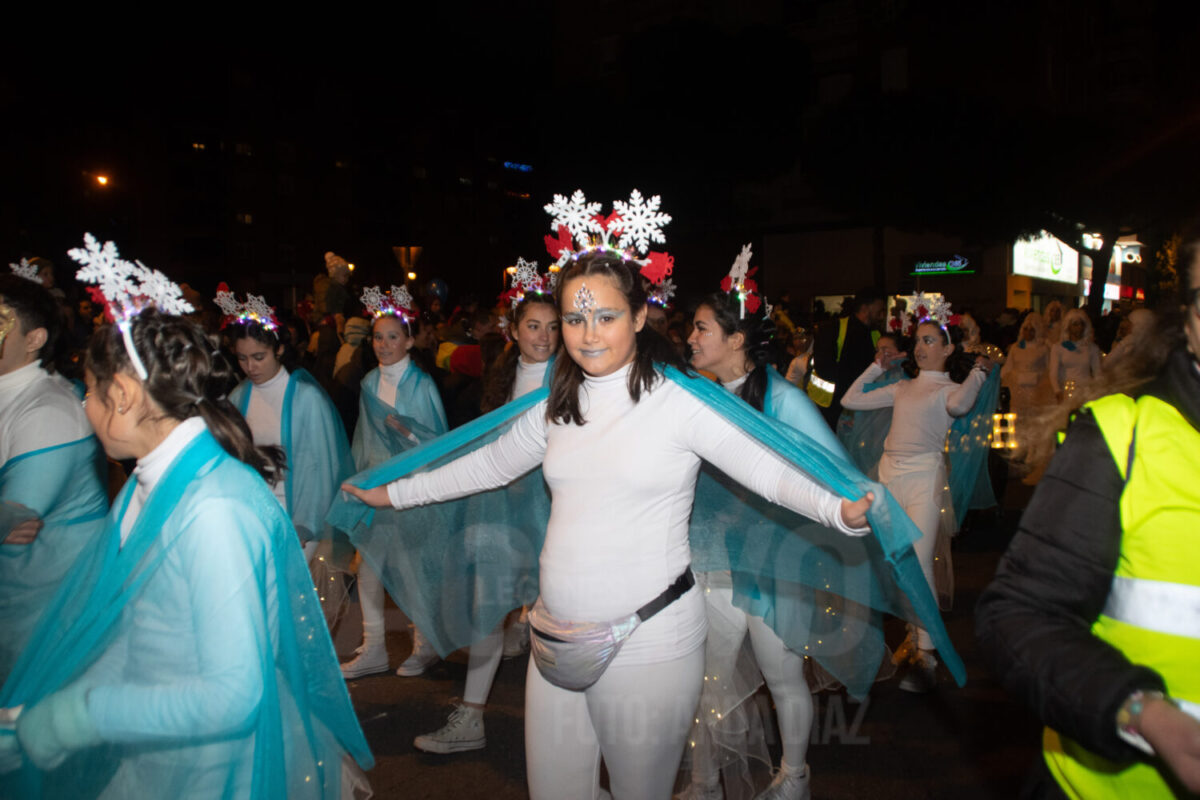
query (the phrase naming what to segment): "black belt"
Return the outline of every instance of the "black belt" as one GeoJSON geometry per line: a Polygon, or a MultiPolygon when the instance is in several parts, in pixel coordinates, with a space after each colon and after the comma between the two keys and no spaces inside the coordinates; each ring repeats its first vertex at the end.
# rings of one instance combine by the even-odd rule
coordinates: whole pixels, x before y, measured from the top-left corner
{"type": "Polygon", "coordinates": [[[641,621],[645,622],[680,597],[695,585],[695,579],[689,564],[674,582],[658,596],[640,608],[635,612],[641,621]]]}

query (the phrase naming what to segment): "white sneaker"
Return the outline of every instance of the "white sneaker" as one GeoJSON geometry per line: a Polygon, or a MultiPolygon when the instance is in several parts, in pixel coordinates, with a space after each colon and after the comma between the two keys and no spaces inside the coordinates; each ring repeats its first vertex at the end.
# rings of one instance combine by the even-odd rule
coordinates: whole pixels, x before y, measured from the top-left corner
{"type": "Polygon", "coordinates": [[[431,666],[440,660],[438,655],[432,646],[425,638],[418,629],[413,628],[413,649],[410,655],[396,670],[396,675],[403,677],[412,677],[421,675],[431,666]]]}
{"type": "Polygon", "coordinates": [[[350,680],[378,673],[385,672],[389,669],[389,662],[386,648],[382,643],[378,645],[364,643],[355,651],[356,655],[352,660],[341,664],[341,671],[344,679],[350,680]]]}
{"type": "Polygon", "coordinates": [[[514,621],[511,625],[504,629],[503,658],[511,658],[520,656],[529,650],[529,627],[527,619],[514,621]]]}
{"type": "Polygon", "coordinates": [[[773,781],[763,792],[756,796],[754,800],[811,800],[811,795],[809,783],[809,770],[806,764],[802,770],[797,771],[782,764],[780,768],[776,773],[773,781]]]}
{"type": "Polygon", "coordinates": [[[432,733],[417,736],[414,740],[414,746],[422,751],[443,754],[481,749],[486,746],[486,741],[481,709],[456,702],[446,725],[432,733]]]}
{"type": "Polygon", "coordinates": [[[722,786],[719,782],[711,784],[692,782],[683,791],[673,796],[673,800],[724,800],[724,796],[722,786]]]}
{"type": "Polygon", "coordinates": [[[921,650],[919,656],[912,661],[906,675],[899,684],[899,689],[913,693],[928,693],[937,687],[937,671],[938,661],[932,651],[921,650]]]}

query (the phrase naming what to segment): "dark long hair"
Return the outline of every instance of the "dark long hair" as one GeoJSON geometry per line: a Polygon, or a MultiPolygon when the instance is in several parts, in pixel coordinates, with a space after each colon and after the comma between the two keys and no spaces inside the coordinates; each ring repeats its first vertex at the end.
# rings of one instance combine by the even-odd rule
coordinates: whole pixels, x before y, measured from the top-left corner
{"type": "MultiPolygon", "coordinates": [[[[515,342],[498,357],[491,361],[485,368],[483,377],[484,387],[480,405],[481,411],[485,413],[505,404],[508,400],[516,380],[517,366],[520,353],[519,346],[515,342]]],[[[554,298],[548,295],[530,292],[517,305],[506,313],[510,330],[515,330],[530,308],[536,304],[547,305],[558,313],[554,298]]]]}
{"type": "MultiPolygon", "coordinates": [[[[607,251],[591,251],[580,256],[565,269],[558,279],[555,296],[560,312],[563,307],[563,293],[565,285],[576,277],[606,276],[627,300],[631,316],[646,305],[646,293],[636,266],[614,253],[607,251]]],[[[661,378],[656,368],[656,362],[672,365],[685,372],[689,369],[666,340],[646,326],[636,334],[636,352],[628,380],[628,389],[631,399],[636,403],[644,391],[650,391],[661,378]]],[[[578,397],[584,374],[582,368],[571,358],[558,358],[556,362],[547,409],[547,419],[552,422],[584,424],[578,397]]]]}
{"type": "Polygon", "coordinates": [[[740,318],[741,305],[734,293],[716,292],[704,298],[699,305],[706,306],[712,310],[716,321],[726,337],[740,332],[744,335],[743,356],[752,366],[738,393],[740,397],[757,410],[763,411],[768,384],[767,370],[772,358],[771,343],[775,333],[775,323],[765,314],[765,303],[755,312],[747,311],[744,318],[740,318]]]}
{"type": "MultiPolygon", "coordinates": [[[[280,448],[256,448],[244,418],[227,399],[227,393],[239,382],[236,370],[225,356],[213,348],[202,329],[184,318],[148,309],[133,319],[131,333],[135,348],[147,372],[147,377],[143,383],[146,391],[162,411],[163,417],[182,421],[195,416],[203,418],[210,432],[227,452],[253,468],[268,481],[279,479],[285,467],[284,455],[280,448]]],[[[86,369],[93,375],[101,402],[107,403],[107,390],[117,372],[133,374],[134,370],[118,327],[109,323],[97,329],[88,343],[86,369]]]]}
{"type": "MultiPolygon", "coordinates": [[[[934,322],[930,320],[918,324],[928,324],[940,330],[954,347],[953,352],[946,357],[945,369],[952,381],[961,384],[969,374],[974,365],[976,356],[965,352],[962,344],[964,336],[962,329],[956,325],[949,325],[942,329],[934,322]]],[[[920,371],[915,360],[915,348],[918,335],[915,330],[912,338],[913,344],[908,357],[902,364],[903,371],[911,378],[916,378],[920,371]]]]}
{"type": "Polygon", "coordinates": [[[292,371],[298,362],[298,355],[293,347],[289,347],[290,337],[288,329],[282,325],[273,331],[260,323],[256,322],[232,322],[224,329],[231,345],[236,345],[237,341],[244,339],[251,339],[269,348],[284,367],[292,371]]]}

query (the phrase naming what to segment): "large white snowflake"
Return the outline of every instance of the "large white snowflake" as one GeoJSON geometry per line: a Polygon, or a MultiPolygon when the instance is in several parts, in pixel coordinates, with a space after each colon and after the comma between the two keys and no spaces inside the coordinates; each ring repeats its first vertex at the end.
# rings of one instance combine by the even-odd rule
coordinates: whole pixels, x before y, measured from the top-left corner
{"type": "Polygon", "coordinates": [[[620,229],[621,235],[618,244],[624,250],[634,245],[639,253],[644,254],[648,251],[650,242],[666,243],[661,227],[671,222],[671,216],[659,210],[661,198],[658,194],[653,196],[645,202],[640,192],[635,188],[631,193],[629,201],[613,201],[613,208],[619,216],[619,221],[614,220],[609,223],[610,230],[620,229]]]}
{"type": "Polygon", "coordinates": [[[379,286],[371,286],[363,289],[360,299],[365,309],[373,315],[377,315],[383,310],[384,294],[379,286]]]}
{"type": "Polygon", "coordinates": [[[85,236],[85,247],[71,249],[67,255],[82,265],[75,275],[78,281],[97,285],[111,307],[125,316],[138,310],[144,305],[153,304],[166,314],[180,314],[193,312],[193,307],[183,299],[181,289],[161,272],[147,267],[139,262],[130,262],[120,258],[115,243],[109,240],[102,245],[88,232],[85,236]]]}
{"type": "Polygon", "coordinates": [[[676,293],[676,286],[674,280],[668,277],[663,280],[659,285],[651,289],[651,296],[663,305],[668,305],[676,293]]]}
{"type": "Polygon", "coordinates": [[[579,243],[585,246],[589,244],[590,235],[594,233],[605,234],[605,229],[593,218],[600,213],[601,203],[587,201],[582,190],[576,190],[570,198],[557,194],[553,195],[553,202],[544,206],[545,211],[552,216],[551,230],[556,232],[559,226],[565,226],[579,243]]]}
{"type": "Polygon", "coordinates": [[[537,270],[537,261],[529,262],[518,256],[512,279],[513,288],[519,287],[522,291],[537,291],[541,289],[542,279],[537,270]]]}
{"type": "Polygon", "coordinates": [[[25,279],[40,283],[42,283],[38,276],[38,270],[37,266],[32,264],[25,258],[21,258],[20,263],[10,263],[10,268],[14,274],[25,279]]]}
{"type": "Polygon", "coordinates": [[[238,302],[234,293],[227,291],[218,291],[214,299],[215,303],[224,315],[235,317],[239,315],[241,311],[241,304],[238,302]]]}
{"type": "Polygon", "coordinates": [[[248,294],[246,302],[243,308],[246,313],[255,317],[259,320],[265,323],[271,321],[274,317],[275,309],[266,302],[265,297],[248,294]]]}
{"type": "Polygon", "coordinates": [[[739,286],[743,283],[747,276],[750,266],[752,255],[750,243],[742,247],[741,253],[735,259],[729,273],[731,280],[731,288],[739,286]]]}
{"type": "Polygon", "coordinates": [[[409,290],[406,286],[400,286],[392,285],[390,293],[390,297],[394,307],[407,311],[412,309],[413,305],[413,298],[409,290]]]}

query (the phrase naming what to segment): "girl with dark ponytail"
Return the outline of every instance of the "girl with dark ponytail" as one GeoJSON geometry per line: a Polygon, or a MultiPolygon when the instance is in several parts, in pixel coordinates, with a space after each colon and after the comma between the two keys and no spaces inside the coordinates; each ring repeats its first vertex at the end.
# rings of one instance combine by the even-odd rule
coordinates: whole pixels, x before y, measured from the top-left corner
{"type": "Polygon", "coordinates": [[[163,274],[120,259],[112,242],[102,246],[89,236],[86,247],[70,254],[84,265],[76,277],[102,286],[110,320],[93,334],[86,358],[86,414],[110,458],[138,460],[133,475],[116,498],[99,541],[79,556],[0,693],[0,714],[16,721],[16,736],[0,736],[0,765],[23,764],[21,771],[3,776],[5,786],[21,797],[330,797],[366,782],[347,754],[368,768],[373,764],[335,661],[332,645],[293,526],[265,482],[279,478],[284,467],[281,451],[255,447],[245,421],[225,396],[236,380],[232,365],[213,349],[201,328],[179,315],[192,309],[163,274]]]}
{"type": "MultiPolygon", "coordinates": [[[[725,539],[712,536],[710,527],[692,525],[690,540],[694,570],[702,587],[709,624],[705,674],[729,676],[747,632],[758,664],[774,699],[782,742],[782,762],[771,785],[760,798],[807,798],[810,777],[805,758],[813,719],[813,700],[805,675],[805,656],[791,650],[763,618],[770,610],[754,616],[734,604],[733,581],[724,551],[725,539]]],[[[691,366],[708,373],[754,408],[797,429],[838,454],[845,454],[818,410],[804,392],[780,376],[772,365],[771,342],[775,329],[766,304],[753,281],[746,278],[751,254],[747,245],[721,291],[705,297],[695,311],[693,332],[687,341],[692,351],[691,366]]],[[[716,695],[716,686],[732,686],[732,681],[707,684],[692,732],[691,785],[685,797],[694,798],[721,797],[721,772],[727,784],[746,776],[746,756],[762,757],[730,732],[739,726],[725,721],[744,698],[716,695]],[[706,712],[709,707],[723,709],[720,716],[706,712]]]]}

